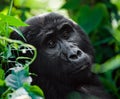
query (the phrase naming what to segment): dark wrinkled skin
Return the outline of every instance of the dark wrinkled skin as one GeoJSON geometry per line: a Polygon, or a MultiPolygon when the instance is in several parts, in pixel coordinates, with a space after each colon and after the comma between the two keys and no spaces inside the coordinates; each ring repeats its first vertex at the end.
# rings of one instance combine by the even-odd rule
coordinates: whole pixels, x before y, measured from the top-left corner
{"type": "MultiPolygon", "coordinates": [[[[35,73],[39,76],[33,76],[33,84],[36,84],[40,86],[44,92],[45,96],[45,99],[67,99],[67,97],[69,97],[71,93],[75,92],[79,92],[81,96],[81,99],[107,99],[111,99],[111,96],[105,91],[97,77],[97,76],[90,71],[91,66],[94,60],[94,52],[89,40],[87,36],[78,25],[71,21],[58,14],[54,13],[50,13],[45,15],[40,16],[36,16],[26,21],[29,25],[28,27],[24,27],[20,28],[27,41],[27,43],[31,44],[37,48],[37,57],[35,61],[30,67],[30,72],[35,73]]],[[[24,41],[16,32],[12,32],[14,33],[11,33],[11,38],[24,41]]],[[[75,99],[80,99],[80,98],[78,98],[72,97],[75,99]]]]}

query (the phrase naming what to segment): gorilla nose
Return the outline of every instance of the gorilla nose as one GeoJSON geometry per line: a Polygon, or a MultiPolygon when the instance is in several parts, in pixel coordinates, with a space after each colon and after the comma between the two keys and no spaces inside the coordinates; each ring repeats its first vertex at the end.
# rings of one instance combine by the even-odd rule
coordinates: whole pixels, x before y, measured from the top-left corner
{"type": "Polygon", "coordinates": [[[79,60],[80,57],[82,53],[80,50],[76,50],[78,51],[72,52],[70,53],[68,57],[69,60],[71,61],[75,61],[79,60]]]}

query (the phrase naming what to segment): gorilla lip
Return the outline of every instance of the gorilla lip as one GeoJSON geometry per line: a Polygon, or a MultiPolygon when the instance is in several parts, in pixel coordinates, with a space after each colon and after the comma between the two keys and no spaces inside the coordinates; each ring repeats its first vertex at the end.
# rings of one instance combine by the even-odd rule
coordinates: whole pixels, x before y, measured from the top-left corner
{"type": "Polygon", "coordinates": [[[86,68],[88,69],[89,65],[88,67],[88,64],[84,64],[86,65],[82,65],[71,71],[71,73],[74,73],[72,74],[77,73],[78,73],[87,69],[86,68]]]}
{"type": "Polygon", "coordinates": [[[88,65],[84,65],[79,69],[82,70],[83,70],[88,67],[88,65]]]}

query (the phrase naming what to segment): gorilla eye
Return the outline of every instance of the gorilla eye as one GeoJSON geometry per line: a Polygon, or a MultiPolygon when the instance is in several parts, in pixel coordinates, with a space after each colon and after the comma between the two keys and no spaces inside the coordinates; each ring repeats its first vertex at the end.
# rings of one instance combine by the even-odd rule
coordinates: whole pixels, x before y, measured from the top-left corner
{"type": "Polygon", "coordinates": [[[66,39],[70,38],[69,37],[69,35],[68,31],[64,31],[63,33],[63,37],[66,39]]]}
{"type": "Polygon", "coordinates": [[[62,35],[62,36],[64,39],[68,39],[70,36],[72,31],[73,31],[72,27],[68,24],[64,24],[61,29],[62,35]]]}
{"type": "Polygon", "coordinates": [[[50,40],[47,42],[47,46],[50,48],[54,48],[56,46],[56,42],[54,40],[50,40]]]}

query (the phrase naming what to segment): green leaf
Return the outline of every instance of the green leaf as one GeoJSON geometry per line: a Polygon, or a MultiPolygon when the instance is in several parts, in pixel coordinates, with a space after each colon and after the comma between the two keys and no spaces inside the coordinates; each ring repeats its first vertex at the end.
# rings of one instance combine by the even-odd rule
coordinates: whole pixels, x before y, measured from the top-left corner
{"type": "Polygon", "coordinates": [[[7,59],[12,56],[11,47],[9,45],[6,49],[6,59],[7,59]]]}
{"type": "Polygon", "coordinates": [[[39,87],[35,85],[31,86],[25,83],[24,86],[26,90],[30,93],[33,94],[33,93],[37,95],[40,96],[44,97],[42,96],[44,96],[42,91],[39,87]],[[32,93],[31,93],[31,92],[32,92],[32,93]]]}
{"type": "Polygon", "coordinates": [[[120,30],[118,29],[114,29],[112,33],[113,37],[120,43],[120,30]]]}
{"type": "Polygon", "coordinates": [[[43,96],[43,92],[42,91],[38,86],[34,85],[35,86],[31,86],[30,91],[36,94],[36,95],[43,96]]]}
{"type": "Polygon", "coordinates": [[[5,73],[3,69],[1,67],[0,69],[0,79],[4,79],[5,73]]]}
{"type": "Polygon", "coordinates": [[[21,88],[18,89],[12,93],[8,94],[8,99],[31,99],[28,93],[25,89],[21,87],[21,88]]]}
{"type": "Polygon", "coordinates": [[[102,20],[104,17],[104,13],[106,13],[106,9],[105,5],[101,4],[97,4],[96,6],[92,7],[86,5],[82,6],[81,7],[79,12],[77,16],[77,20],[76,20],[87,33],[89,33],[98,27],[102,21],[102,20]]]}
{"type": "Polygon", "coordinates": [[[3,59],[7,59],[6,60],[12,56],[11,48],[12,47],[8,45],[8,47],[5,47],[4,51],[3,52],[3,57],[2,55],[3,59]]]}
{"type": "Polygon", "coordinates": [[[47,4],[47,1],[42,2],[41,0],[14,0],[14,5],[18,7],[25,7],[34,9],[38,9],[42,7],[42,6],[47,4]]]}
{"type": "Polygon", "coordinates": [[[14,89],[17,89],[23,86],[24,83],[26,83],[30,84],[32,81],[32,79],[29,75],[29,74],[28,70],[24,69],[24,67],[15,67],[11,69],[12,71],[12,73],[7,76],[5,80],[7,86],[8,86],[14,89]]]}
{"type": "Polygon", "coordinates": [[[20,20],[15,18],[16,17],[6,15],[0,14],[0,19],[4,22],[9,24],[7,25],[16,26],[28,26],[28,25],[20,20]]]}
{"type": "Polygon", "coordinates": [[[108,30],[111,34],[117,41],[118,42],[120,43],[120,32],[119,28],[112,28],[108,26],[103,27],[108,30]]]}
{"type": "Polygon", "coordinates": [[[70,9],[76,9],[78,6],[79,8],[80,2],[82,0],[70,0],[64,4],[61,8],[70,9]]]}
{"type": "Polygon", "coordinates": [[[0,35],[4,35],[5,29],[5,22],[4,22],[0,20],[0,35]]]}
{"type": "Polygon", "coordinates": [[[0,78],[0,86],[4,86],[5,83],[3,79],[2,81],[0,78]]]}
{"type": "Polygon", "coordinates": [[[106,88],[110,90],[108,91],[117,92],[118,89],[117,88],[114,82],[114,80],[110,81],[107,79],[103,77],[100,77],[100,79],[106,88]]]}
{"type": "Polygon", "coordinates": [[[9,28],[13,30],[17,33],[26,41],[25,36],[24,38],[23,33],[19,30],[21,29],[17,29],[19,28],[9,26],[9,28]]]}
{"type": "Polygon", "coordinates": [[[92,72],[97,73],[102,73],[106,72],[110,70],[113,70],[119,67],[120,67],[120,56],[118,53],[118,55],[110,59],[104,63],[102,64],[95,64],[92,68],[92,72]]]}

